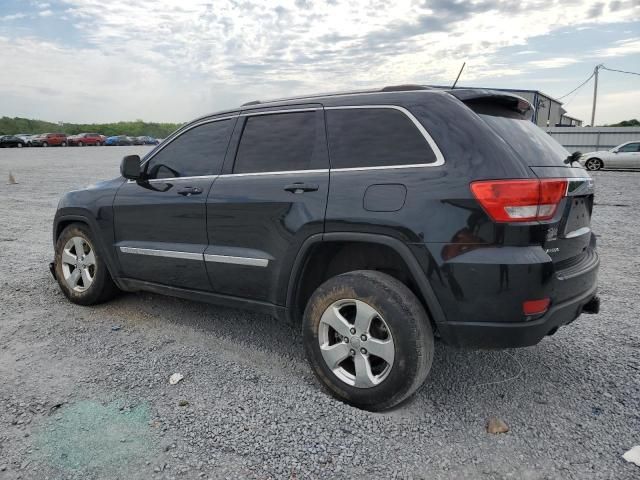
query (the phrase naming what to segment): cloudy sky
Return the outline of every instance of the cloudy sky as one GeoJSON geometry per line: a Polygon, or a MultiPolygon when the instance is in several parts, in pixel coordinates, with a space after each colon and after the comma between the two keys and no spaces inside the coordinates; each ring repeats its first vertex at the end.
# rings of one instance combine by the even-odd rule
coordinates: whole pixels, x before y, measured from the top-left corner
{"type": "MultiPolygon", "coordinates": [[[[182,122],[204,113],[235,106],[246,101],[306,93],[365,88],[404,83],[451,84],[463,61],[468,62],[460,83],[465,86],[475,86],[536,89],[557,97],[566,94],[588,77],[598,62],[615,69],[640,71],[640,0],[479,0],[473,1],[417,0],[108,0],[1,0],[0,19],[0,114],[69,122],[95,122],[138,119],[182,122]]],[[[609,123],[640,116],[640,77],[604,71],[600,76],[597,123],[609,123]]],[[[589,122],[592,83],[565,99],[568,113],[589,122]]]]}

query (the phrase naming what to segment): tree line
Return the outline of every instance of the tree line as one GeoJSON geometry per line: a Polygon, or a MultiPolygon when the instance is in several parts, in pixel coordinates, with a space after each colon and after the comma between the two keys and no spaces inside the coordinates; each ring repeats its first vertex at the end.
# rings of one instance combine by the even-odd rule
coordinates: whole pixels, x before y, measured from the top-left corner
{"type": "Polygon", "coordinates": [[[145,122],[141,120],[99,124],[90,124],[56,123],[39,120],[16,117],[12,118],[4,116],[0,118],[0,135],[29,134],[52,133],[64,133],[68,135],[72,135],[82,133],[98,133],[107,136],[121,135],[136,136],[141,136],[145,135],[160,138],[165,138],[172,132],[178,128],[182,124],[172,123],[167,123],[145,122]]]}

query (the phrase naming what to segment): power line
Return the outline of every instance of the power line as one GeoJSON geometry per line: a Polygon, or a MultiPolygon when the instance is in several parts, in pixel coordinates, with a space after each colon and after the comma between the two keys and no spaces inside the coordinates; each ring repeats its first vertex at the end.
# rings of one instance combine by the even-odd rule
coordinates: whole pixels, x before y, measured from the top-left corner
{"type": "Polygon", "coordinates": [[[629,74],[636,75],[640,76],[640,73],[627,71],[620,70],[614,69],[609,68],[603,65],[601,67],[602,69],[614,72],[629,74]]]}
{"type": "Polygon", "coordinates": [[[556,97],[556,100],[559,100],[566,97],[570,95],[585,85],[595,74],[595,72],[591,72],[593,73],[583,82],[577,87],[568,93],[562,96],[558,97],[556,97]]]}

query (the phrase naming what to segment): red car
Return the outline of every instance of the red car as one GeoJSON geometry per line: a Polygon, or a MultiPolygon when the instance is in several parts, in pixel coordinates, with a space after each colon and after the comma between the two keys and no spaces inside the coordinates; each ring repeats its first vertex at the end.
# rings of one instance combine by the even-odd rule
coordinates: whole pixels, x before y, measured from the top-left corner
{"type": "Polygon", "coordinates": [[[38,135],[32,138],[31,142],[32,146],[44,147],[55,146],[67,146],[67,136],[62,133],[44,133],[46,134],[38,135]]]}
{"type": "Polygon", "coordinates": [[[67,141],[69,146],[82,146],[89,145],[98,146],[103,143],[102,136],[98,134],[94,133],[80,133],[82,134],[75,135],[68,137],[67,141]]]}

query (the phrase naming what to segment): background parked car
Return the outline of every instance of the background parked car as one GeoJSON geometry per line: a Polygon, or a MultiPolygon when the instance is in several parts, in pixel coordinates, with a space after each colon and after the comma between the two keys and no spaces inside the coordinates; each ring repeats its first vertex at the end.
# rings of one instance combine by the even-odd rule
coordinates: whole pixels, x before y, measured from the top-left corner
{"type": "Polygon", "coordinates": [[[34,136],[30,134],[16,134],[15,136],[22,139],[27,147],[30,147],[31,145],[31,138],[34,136]]]}
{"type": "Polygon", "coordinates": [[[141,137],[128,137],[132,145],[144,145],[144,142],[139,138],[141,137]]]}
{"type": "Polygon", "coordinates": [[[66,147],[68,143],[66,134],[60,133],[44,133],[46,134],[37,135],[31,139],[32,146],[40,146],[44,147],[55,146],[61,146],[66,147]]]}
{"type": "Polygon", "coordinates": [[[7,148],[14,147],[21,148],[25,146],[24,140],[16,136],[8,135],[0,137],[0,148],[7,148]]]}
{"type": "Polygon", "coordinates": [[[83,133],[68,137],[68,145],[73,146],[85,146],[90,145],[97,146],[102,144],[102,140],[100,135],[96,133],[83,133]]]}
{"type": "Polygon", "coordinates": [[[131,138],[124,135],[121,135],[117,136],[113,136],[109,137],[106,139],[104,144],[108,146],[127,146],[132,145],[132,143],[130,139],[131,138]]]}
{"type": "Polygon", "coordinates": [[[145,145],[156,145],[160,143],[156,138],[149,136],[139,136],[141,137],[136,137],[145,145]]]}
{"type": "Polygon", "coordinates": [[[627,169],[640,169],[640,141],[633,141],[624,143],[606,151],[596,151],[583,154],[580,159],[580,163],[585,166],[588,170],[594,171],[602,169],[614,168],[627,169]]]}

